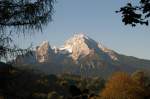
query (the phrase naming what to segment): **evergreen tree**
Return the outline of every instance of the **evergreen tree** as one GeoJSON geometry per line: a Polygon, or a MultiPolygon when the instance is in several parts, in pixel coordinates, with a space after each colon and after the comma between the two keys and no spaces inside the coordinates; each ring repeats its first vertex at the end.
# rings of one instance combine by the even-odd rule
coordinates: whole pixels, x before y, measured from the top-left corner
{"type": "Polygon", "coordinates": [[[53,7],[55,0],[0,0],[0,58],[2,61],[2,58],[7,58],[9,54],[10,55],[13,55],[22,53],[23,51],[22,49],[18,49],[15,44],[12,43],[13,39],[13,35],[19,33],[23,33],[26,35],[29,31],[40,30],[41,30],[43,26],[46,26],[49,21],[52,21],[53,9],[53,7]]]}

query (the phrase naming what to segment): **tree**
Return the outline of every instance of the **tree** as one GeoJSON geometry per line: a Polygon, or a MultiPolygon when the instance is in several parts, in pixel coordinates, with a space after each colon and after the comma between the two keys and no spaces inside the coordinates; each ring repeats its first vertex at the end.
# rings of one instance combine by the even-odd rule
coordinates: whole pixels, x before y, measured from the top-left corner
{"type": "Polygon", "coordinates": [[[137,71],[135,72],[131,75],[132,79],[136,81],[139,85],[144,86],[145,86],[145,83],[148,79],[143,71],[137,71]]]}
{"type": "Polygon", "coordinates": [[[114,74],[113,74],[111,78],[108,81],[105,88],[102,92],[101,95],[102,99],[144,99],[143,96],[143,92],[144,92],[142,88],[127,74],[123,72],[118,72],[114,74]]]}
{"type": "Polygon", "coordinates": [[[150,98],[150,78],[146,72],[142,71],[137,71],[133,73],[132,74],[131,76],[132,78],[137,84],[143,88],[145,92],[144,93],[144,99],[148,99],[149,96],[150,98]]]}
{"type": "Polygon", "coordinates": [[[10,55],[15,55],[17,51],[17,53],[22,53],[23,50],[22,49],[18,49],[14,43],[12,43],[13,39],[13,35],[18,33],[22,33],[27,34],[27,32],[37,30],[41,30],[43,26],[46,26],[49,21],[52,21],[53,9],[53,7],[55,0],[0,0],[0,59],[5,57],[6,58],[10,55]]]}
{"type": "Polygon", "coordinates": [[[138,4],[136,5],[135,5],[132,3],[127,3],[125,6],[121,7],[119,11],[115,11],[118,13],[121,13],[122,15],[122,22],[126,25],[136,26],[138,24],[144,25],[148,25],[150,16],[150,0],[139,0],[138,4]]]}

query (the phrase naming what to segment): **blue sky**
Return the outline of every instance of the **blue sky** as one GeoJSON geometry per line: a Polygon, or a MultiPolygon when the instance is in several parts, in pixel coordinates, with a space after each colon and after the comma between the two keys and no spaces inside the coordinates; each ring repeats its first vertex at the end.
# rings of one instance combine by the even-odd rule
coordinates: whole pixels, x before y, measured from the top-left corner
{"type": "MultiPolygon", "coordinates": [[[[26,35],[26,37],[19,37],[17,36],[15,40],[17,44],[21,47],[25,48],[31,44],[29,43],[33,43],[34,45],[35,46],[39,44],[44,40],[48,40],[53,47],[54,45],[58,47],[62,45],[63,45],[64,41],[71,37],[74,33],[83,32],[95,40],[116,51],[116,52],[131,56],[135,56],[140,58],[149,59],[150,59],[150,30],[150,26],[146,27],[147,26],[138,26],[134,28],[130,26],[125,26],[121,21],[121,17],[120,15],[115,13],[116,9],[117,10],[129,0],[57,0],[57,2],[55,5],[55,12],[53,18],[53,22],[49,23],[43,30],[43,33],[36,32],[35,34],[30,35],[26,35]]],[[[132,0],[135,1],[137,0],[132,0]]]]}

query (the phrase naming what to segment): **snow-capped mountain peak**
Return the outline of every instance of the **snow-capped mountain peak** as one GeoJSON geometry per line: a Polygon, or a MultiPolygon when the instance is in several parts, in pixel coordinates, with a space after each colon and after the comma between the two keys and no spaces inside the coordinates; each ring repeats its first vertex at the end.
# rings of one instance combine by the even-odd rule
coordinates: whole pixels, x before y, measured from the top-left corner
{"type": "Polygon", "coordinates": [[[51,48],[51,47],[48,41],[43,41],[40,45],[36,47],[36,49],[32,51],[33,55],[26,54],[26,56],[18,56],[15,60],[17,65],[19,66],[23,64],[26,66],[30,65],[34,65],[33,68],[40,70],[45,73],[51,73],[58,74],[67,72],[73,74],[78,74],[85,73],[86,77],[89,75],[91,78],[91,75],[98,75],[106,77],[114,72],[119,71],[126,71],[131,73],[134,70],[139,70],[139,68],[144,69],[149,69],[150,63],[150,61],[146,60],[139,59],[134,57],[131,57],[119,54],[103,45],[103,44],[97,42],[89,37],[83,33],[80,33],[76,34],[65,42],[65,44],[61,47],[60,48],[56,47],[51,48]]]}
{"type": "Polygon", "coordinates": [[[42,46],[40,47],[47,45],[45,46],[49,46],[49,41],[46,40],[42,42],[39,46],[39,47],[42,46]]]}
{"type": "Polygon", "coordinates": [[[40,63],[49,61],[50,57],[51,59],[51,55],[53,52],[52,47],[51,49],[50,45],[48,41],[44,41],[40,44],[41,45],[37,47],[36,50],[36,55],[38,62],[42,62],[40,63]]]}
{"type": "Polygon", "coordinates": [[[106,60],[114,60],[114,61],[118,60],[117,53],[116,53],[112,50],[109,49],[100,43],[97,42],[89,37],[83,33],[77,33],[72,36],[74,37],[72,37],[65,42],[63,46],[59,48],[57,47],[53,47],[52,49],[48,41],[44,41],[36,47],[35,52],[34,50],[36,57],[36,61],[40,62],[38,63],[48,62],[52,61],[53,58],[63,56],[71,57],[74,61],[77,61],[81,59],[87,57],[85,56],[92,55],[94,52],[95,56],[97,54],[101,59],[106,60]]]}
{"type": "Polygon", "coordinates": [[[115,52],[111,50],[99,43],[95,41],[83,33],[76,33],[76,34],[65,42],[64,47],[60,49],[66,50],[70,53],[71,53],[72,58],[75,60],[77,60],[79,58],[84,57],[90,54],[92,50],[93,52],[93,49],[96,54],[97,52],[98,51],[102,51],[102,53],[108,54],[105,56],[109,56],[111,58],[109,59],[116,60],[118,59],[115,53],[113,53],[115,52]]]}
{"type": "Polygon", "coordinates": [[[76,60],[80,57],[83,57],[89,54],[90,52],[90,48],[89,48],[87,43],[86,42],[87,39],[88,41],[89,37],[82,33],[77,33],[79,34],[76,34],[68,40],[65,42],[63,49],[65,49],[69,51],[70,52],[73,59],[76,60]]]}
{"type": "Polygon", "coordinates": [[[82,33],[75,33],[72,38],[84,38],[89,39],[89,38],[85,33],[81,32],[82,33]]]}

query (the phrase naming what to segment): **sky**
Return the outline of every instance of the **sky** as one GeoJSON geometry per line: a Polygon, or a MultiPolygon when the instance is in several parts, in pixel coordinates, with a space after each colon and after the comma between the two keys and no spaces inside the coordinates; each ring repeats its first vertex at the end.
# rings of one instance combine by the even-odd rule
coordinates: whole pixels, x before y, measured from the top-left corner
{"type": "MultiPolygon", "coordinates": [[[[50,45],[53,46],[59,47],[63,45],[66,40],[70,38],[73,34],[82,32],[98,42],[100,42],[104,45],[113,50],[119,53],[124,54],[130,56],[134,56],[140,58],[146,59],[150,59],[150,26],[142,26],[138,25],[137,27],[125,26],[121,21],[121,16],[120,14],[116,14],[115,11],[119,9],[119,7],[120,7],[126,4],[128,0],[57,0],[57,4],[56,2],[54,8],[55,11],[53,17],[53,21],[49,23],[46,27],[43,28],[43,32],[41,33],[37,31],[33,34],[29,35],[24,36],[26,37],[16,36],[15,41],[20,47],[24,48],[28,47],[31,43],[35,46],[46,40],[49,41],[50,45]]],[[[138,0],[132,0],[134,1],[132,2],[136,1],[138,0]]]]}

